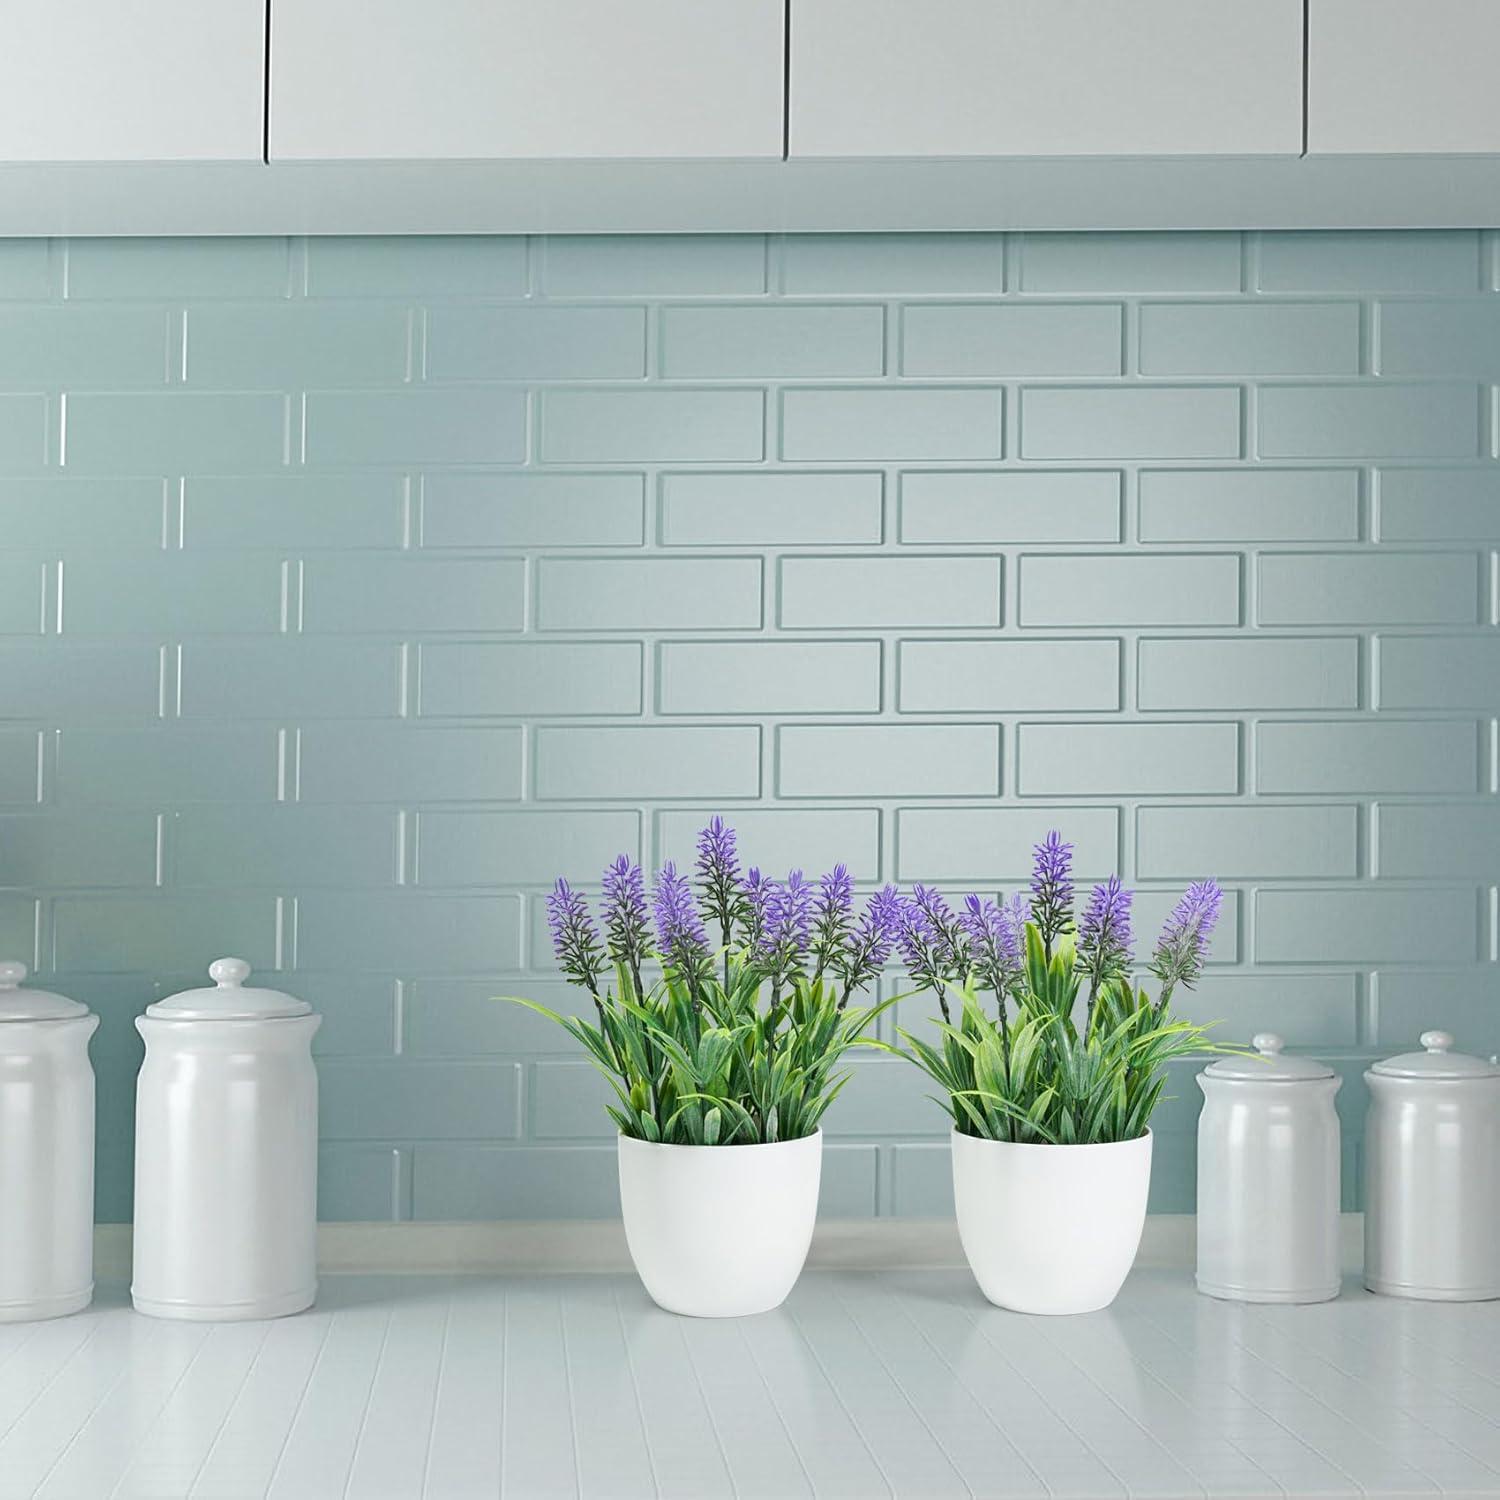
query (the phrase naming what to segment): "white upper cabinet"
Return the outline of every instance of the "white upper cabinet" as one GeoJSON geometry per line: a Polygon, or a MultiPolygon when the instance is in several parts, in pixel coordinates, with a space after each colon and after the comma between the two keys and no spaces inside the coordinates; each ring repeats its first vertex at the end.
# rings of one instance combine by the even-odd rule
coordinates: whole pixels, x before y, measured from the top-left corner
{"type": "Polygon", "coordinates": [[[261,160],[264,145],[264,0],[19,0],[4,6],[0,40],[0,161],[29,163],[158,161],[261,160]]]}
{"type": "Polygon", "coordinates": [[[270,157],[275,160],[654,158],[781,158],[783,142],[783,0],[272,0],[270,157]]]}
{"type": "Polygon", "coordinates": [[[1500,4],[1493,0],[1310,0],[1308,59],[1308,146],[1309,154],[1500,153],[1500,4]]]}
{"type": "Polygon", "coordinates": [[[791,11],[790,155],[794,158],[1244,154],[1299,154],[1302,148],[1302,0],[793,0],[791,11]]]}

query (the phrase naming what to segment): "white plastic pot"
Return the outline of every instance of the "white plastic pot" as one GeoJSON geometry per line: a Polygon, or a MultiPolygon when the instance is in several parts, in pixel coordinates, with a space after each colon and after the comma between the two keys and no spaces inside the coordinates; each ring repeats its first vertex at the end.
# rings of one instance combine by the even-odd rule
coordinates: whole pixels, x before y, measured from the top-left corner
{"type": "Polygon", "coordinates": [[[1150,1132],[1126,1142],[1063,1146],[992,1141],[953,1132],[952,1155],[957,1222],[966,1256],[984,1295],[995,1305],[1025,1313],[1072,1314],[1099,1310],[1112,1302],[1133,1265],[1143,1230],[1148,1197],[1152,1148],[1150,1132]]]}
{"type": "Polygon", "coordinates": [[[651,1298],[666,1311],[698,1317],[748,1316],[771,1310],[787,1298],[805,1263],[814,1229],[821,1172],[822,1132],[774,1144],[727,1146],[660,1145],[621,1135],[618,1154],[624,1227],[633,1262],[651,1298]]]}

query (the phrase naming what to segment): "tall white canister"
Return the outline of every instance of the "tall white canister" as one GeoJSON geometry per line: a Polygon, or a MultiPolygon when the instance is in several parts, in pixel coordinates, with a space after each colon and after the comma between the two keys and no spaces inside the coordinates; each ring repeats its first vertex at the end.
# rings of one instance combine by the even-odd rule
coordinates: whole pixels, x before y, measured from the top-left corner
{"type": "Polygon", "coordinates": [[[83,1004],[45,990],[20,988],[28,969],[18,961],[0,962],[0,1323],[59,1317],[86,1308],[93,1296],[95,1082],[87,1046],[100,1021],[83,1004]]]}
{"type": "Polygon", "coordinates": [[[1378,1062],[1365,1073],[1370,1095],[1365,1135],[1365,1284],[1372,1292],[1421,1299],[1458,1301],[1500,1298],[1500,1064],[1453,1051],[1453,1036],[1435,1029],[1420,1035],[1421,1050],[1378,1062]]]}
{"type": "Polygon", "coordinates": [[[1282,1038],[1263,1032],[1251,1040],[1258,1056],[1229,1056],[1212,1063],[1197,1078],[1206,1100],[1199,1119],[1197,1175],[1197,1287],[1207,1295],[1241,1301],[1295,1303],[1325,1301],[1339,1294],[1340,1128],[1333,1101],[1342,1081],[1325,1064],[1306,1057],[1284,1055],[1282,1038]]]}
{"type": "Polygon", "coordinates": [[[311,1306],[316,1293],[317,1078],[309,1047],[321,1020],[305,1002],[275,990],[246,987],[249,965],[227,957],[209,967],[214,987],[186,991],[153,1004],[137,1022],[147,1050],[137,1085],[133,1298],[137,1310],[154,1316],[201,1320],[274,1318],[311,1306]]]}

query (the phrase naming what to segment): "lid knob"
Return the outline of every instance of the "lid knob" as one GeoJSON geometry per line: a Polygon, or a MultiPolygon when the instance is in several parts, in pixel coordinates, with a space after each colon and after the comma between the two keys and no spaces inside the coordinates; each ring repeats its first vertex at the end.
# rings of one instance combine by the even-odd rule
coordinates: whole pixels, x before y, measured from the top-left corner
{"type": "Polygon", "coordinates": [[[1454,1039],[1451,1034],[1440,1030],[1431,1030],[1420,1034],[1419,1043],[1430,1053],[1438,1054],[1447,1052],[1453,1045],[1454,1039]]]}
{"type": "Polygon", "coordinates": [[[1255,1034],[1252,1038],[1252,1046],[1261,1054],[1272,1057],[1279,1055],[1283,1051],[1284,1041],[1279,1035],[1267,1032],[1255,1034]]]}
{"type": "Polygon", "coordinates": [[[28,971],[26,964],[16,960],[0,961],[0,990],[12,990],[18,987],[27,977],[28,971]]]}
{"type": "Polygon", "coordinates": [[[238,987],[249,976],[250,966],[245,960],[231,957],[215,960],[210,966],[208,971],[209,975],[219,987],[238,987]]]}

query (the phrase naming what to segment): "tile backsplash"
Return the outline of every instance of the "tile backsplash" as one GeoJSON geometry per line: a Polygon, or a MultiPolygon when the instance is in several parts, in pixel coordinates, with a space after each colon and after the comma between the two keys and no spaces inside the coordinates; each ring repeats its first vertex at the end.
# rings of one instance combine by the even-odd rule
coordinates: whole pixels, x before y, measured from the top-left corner
{"type": "MultiPolygon", "coordinates": [[[[490,997],[509,991],[567,1004],[549,961],[540,896],[556,872],[590,886],[613,854],[682,858],[705,817],[724,811],[763,866],[851,864],[860,880],[997,886],[1024,878],[1030,841],[1055,824],[1076,840],[1084,875],[1121,869],[1151,930],[1186,879],[1219,874],[1230,892],[1214,967],[1190,1006],[1237,1040],[1269,1027],[1341,1068],[1349,1202],[1354,1202],[1364,1060],[1444,1023],[1473,1051],[1500,1047],[1496,954],[1500,840],[1499,246],[1490,234],[1426,233],[0,242],[0,945],[99,1010],[100,1216],[129,1216],[135,1013],[230,952],[322,1009],[323,1215],[334,1218],[588,1217],[614,1212],[613,1155],[596,1079],[543,1023],[490,997]]],[[[916,1070],[869,1056],[838,1106],[825,1176],[826,1213],[942,1214],[949,1203],[943,1122],[916,1070]]],[[[1158,1120],[1157,1208],[1190,1207],[1196,1091],[1186,1070],[1158,1120]]]]}

